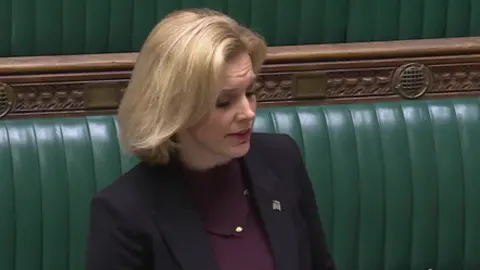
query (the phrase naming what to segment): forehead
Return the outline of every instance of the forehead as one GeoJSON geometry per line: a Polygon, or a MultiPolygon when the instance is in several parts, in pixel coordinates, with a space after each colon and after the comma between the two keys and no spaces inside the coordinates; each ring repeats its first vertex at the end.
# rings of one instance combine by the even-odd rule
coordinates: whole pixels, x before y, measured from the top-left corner
{"type": "Polygon", "coordinates": [[[241,87],[243,83],[250,83],[255,76],[252,65],[251,60],[248,54],[244,53],[234,58],[227,63],[225,73],[226,77],[225,80],[225,88],[232,88],[241,87]]]}
{"type": "Polygon", "coordinates": [[[249,71],[253,72],[253,70],[251,60],[248,54],[247,53],[243,53],[229,61],[226,66],[226,77],[229,78],[242,77],[247,74],[248,74],[249,71]]]}

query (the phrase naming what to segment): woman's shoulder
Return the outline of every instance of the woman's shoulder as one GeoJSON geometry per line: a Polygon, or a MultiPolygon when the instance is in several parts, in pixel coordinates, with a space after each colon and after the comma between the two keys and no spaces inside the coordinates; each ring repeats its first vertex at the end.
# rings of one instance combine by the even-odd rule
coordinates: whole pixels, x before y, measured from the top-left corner
{"type": "Polygon", "coordinates": [[[98,191],[92,199],[92,203],[100,201],[107,205],[113,209],[121,212],[126,215],[133,214],[140,214],[143,208],[147,213],[154,204],[155,193],[153,194],[155,181],[152,181],[152,172],[153,168],[143,163],[140,163],[121,175],[111,183],[98,191]]]}
{"type": "Polygon", "coordinates": [[[303,163],[303,158],[296,142],[288,134],[266,133],[253,133],[251,140],[251,146],[248,155],[253,156],[255,160],[262,160],[268,164],[271,169],[275,171],[278,171],[282,174],[288,174],[292,171],[297,169],[298,165],[303,163]]]}
{"type": "Polygon", "coordinates": [[[295,158],[302,157],[298,155],[300,152],[297,144],[290,136],[286,134],[276,133],[252,133],[251,144],[252,151],[266,154],[271,155],[275,157],[281,157],[288,156],[291,158],[295,158]]]}

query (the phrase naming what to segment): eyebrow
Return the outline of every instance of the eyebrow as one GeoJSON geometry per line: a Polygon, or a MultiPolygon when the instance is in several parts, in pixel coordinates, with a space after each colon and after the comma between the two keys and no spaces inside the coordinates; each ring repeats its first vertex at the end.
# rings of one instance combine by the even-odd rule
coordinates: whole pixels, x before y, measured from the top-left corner
{"type": "MultiPolygon", "coordinates": [[[[251,82],[248,87],[252,86],[256,83],[257,77],[258,76],[253,76],[251,80],[251,82]]],[[[225,88],[221,90],[221,92],[226,91],[232,91],[239,90],[239,88],[225,88]]]]}

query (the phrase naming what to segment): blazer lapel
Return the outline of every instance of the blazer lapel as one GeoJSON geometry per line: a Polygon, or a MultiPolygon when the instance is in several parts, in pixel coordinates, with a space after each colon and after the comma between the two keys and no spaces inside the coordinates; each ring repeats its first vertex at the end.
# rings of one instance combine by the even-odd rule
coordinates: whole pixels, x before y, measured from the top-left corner
{"type": "Polygon", "coordinates": [[[183,270],[191,270],[206,269],[218,270],[218,266],[215,261],[208,235],[204,229],[202,222],[188,196],[185,186],[185,180],[182,176],[181,170],[174,165],[169,165],[167,169],[161,173],[154,173],[157,177],[156,181],[158,184],[158,199],[157,210],[154,214],[154,220],[158,227],[161,231],[171,251],[183,270]]]}
{"type": "Polygon", "coordinates": [[[257,155],[249,151],[244,160],[246,172],[251,182],[251,189],[268,237],[275,262],[275,269],[280,270],[297,270],[299,265],[298,250],[297,245],[298,241],[293,221],[289,211],[286,198],[278,188],[280,179],[271,171],[267,163],[257,155]]]}

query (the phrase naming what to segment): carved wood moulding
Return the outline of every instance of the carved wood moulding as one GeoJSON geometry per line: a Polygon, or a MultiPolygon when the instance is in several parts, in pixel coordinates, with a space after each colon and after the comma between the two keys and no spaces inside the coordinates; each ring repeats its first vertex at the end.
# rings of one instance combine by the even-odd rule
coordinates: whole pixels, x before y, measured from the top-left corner
{"type": "MultiPolygon", "coordinates": [[[[480,94],[480,42],[474,38],[459,38],[455,39],[391,42],[375,43],[368,52],[364,44],[319,45],[313,46],[280,47],[272,47],[256,84],[257,98],[261,106],[266,105],[312,103],[356,102],[366,100],[399,99],[413,99],[443,96],[475,95],[480,94]],[[437,46],[432,46],[431,42],[438,42],[437,46]],[[310,59],[306,53],[310,53],[310,59]],[[352,56],[348,57],[350,51],[352,56]]],[[[126,54],[38,57],[0,58],[0,118],[13,118],[37,115],[55,115],[101,113],[114,112],[118,106],[126,86],[137,54],[126,54]]]]}

